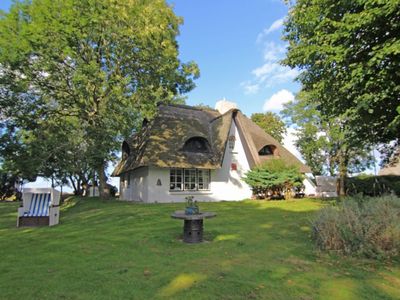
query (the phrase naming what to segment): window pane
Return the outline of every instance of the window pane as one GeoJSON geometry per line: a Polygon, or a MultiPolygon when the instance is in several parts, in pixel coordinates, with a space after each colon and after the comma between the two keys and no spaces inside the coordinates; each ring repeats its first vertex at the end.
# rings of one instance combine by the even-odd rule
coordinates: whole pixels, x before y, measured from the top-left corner
{"type": "Polygon", "coordinates": [[[201,190],[208,190],[209,188],[210,175],[210,170],[198,170],[198,189],[201,190]]]}
{"type": "Polygon", "coordinates": [[[170,190],[174,190],[177,191],[182,190],[182,177],[179,175],[183,172],[182,171],[181,169],[170,169],[170,190]]]}

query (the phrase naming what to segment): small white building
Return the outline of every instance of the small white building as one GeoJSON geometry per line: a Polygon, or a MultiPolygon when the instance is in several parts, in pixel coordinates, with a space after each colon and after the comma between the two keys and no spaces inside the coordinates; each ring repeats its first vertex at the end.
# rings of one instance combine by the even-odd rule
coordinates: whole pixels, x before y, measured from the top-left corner
{"type": "Polygon", "coordinates": [[[225,101],[217,103],[217,110],[180,105],[159,105],[156,117],[150,122],[144,122],[142,130],[122,144],[122,158],[112,175],[120,177],[120,199],[129,201],[154,202],[184,202],[187,195],[194,195],[196,200],[202,201],[243,200],[252,196],[252,190],[242,179],[245,173],[253,167],[269,159],[282,158],[287,162],[299,165],[301,173],[309,173],[310,169],[302,163],[278,142],[238,110],[235,104],[225,101]]]}

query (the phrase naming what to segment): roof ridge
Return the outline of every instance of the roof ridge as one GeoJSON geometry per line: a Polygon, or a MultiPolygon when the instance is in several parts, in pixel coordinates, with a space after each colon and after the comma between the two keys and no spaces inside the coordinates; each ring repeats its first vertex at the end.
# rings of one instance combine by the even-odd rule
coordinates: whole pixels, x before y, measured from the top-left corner
{"type": "Polygon", "coordinates": [[[181,108],[190,110],[201,111],[209,111],[218,112],[217,110],[210,107],[211,108],[206,108],[193,106],[185,104],[180,104],[168,103],[164,103],[160,102],[156,105],[159,106],[165,106],[181,108]]]}
{"type": "Polygon", "coordinates": [[[219,115],[220,116],[215,117],[209,121],[210,124],[214,122],[216,120],[223,117],[229,113],[234,113],[240,111],[240,110],[236,108],[231,108],[233,109],[230,109],[224,113],[219,115]]]}

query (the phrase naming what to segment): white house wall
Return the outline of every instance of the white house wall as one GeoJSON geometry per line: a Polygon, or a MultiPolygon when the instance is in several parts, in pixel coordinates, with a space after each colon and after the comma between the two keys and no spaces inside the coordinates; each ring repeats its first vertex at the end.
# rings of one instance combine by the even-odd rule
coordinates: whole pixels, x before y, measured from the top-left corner
{"type": "Polygon", "coordinates": [[[227,145],[221,169],[211,170],[211,176],[210,191],[195,191],[169,192],[170,169],[166,168],[149,167],[148,176],[148,199],[143,202],[184,202],[186,196],[193,195],[195,200],[202,201],[242,200],[251,197],[252,192],[249,186],[240,179],[250,168],[236,127],[233,122],[232,124],[229,135],[234,135],[236,139],[234,150],[230,150],[227,145]],[[231,163],[236,164],[238,170],[231,170],[231,163]]]}
{"type": "Polygon", "coordinates": [[[147,202],[148,198],[148,167],[142,167],[130,172],[125,174],[124,181],[120,180],[120,200],[147,202]],[[128,180],[127,176],[130,176],[130,180],[128,180]],[[128,184],[129,181],[129,186],[128,184]]]}
{"type": "Polygon", "coordinates": [[[316,185],[313,183],[311,179],[307,177],[303,180],[304,190],[305,195],[309,196],[314,195],[316,195],[316,185]]]}
{"type": "Polygon", "coordinates": [[[211,189],[218,199],[219,200],[243,200],[252,196],[252,189],[241,179],[250,168],[241,139],[240,138],[238,130],[233,121],[232,123],[229,135],[235,135],[235,145],[233,150],[230,150],[228,145],[226,148],[222,166],[222,168],[213,171],[211,176],[212,176],[211,189]],[[236,163],[237,170],[232,170],[231,165],[236,163]]]}

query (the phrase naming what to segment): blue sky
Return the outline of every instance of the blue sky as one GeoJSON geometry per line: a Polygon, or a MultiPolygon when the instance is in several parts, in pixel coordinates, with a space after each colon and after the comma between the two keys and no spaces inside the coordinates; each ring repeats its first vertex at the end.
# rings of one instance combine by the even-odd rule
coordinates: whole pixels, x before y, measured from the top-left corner
{"type": "Polygon", "coordinates": [[[188,94],[188,104],[204,103],[213,107],[216,101],[224,97],[237,103],[242,111],[248,115],[266,110],[277,110],[282,102],[290,99],[300,86],[292,81],[298,72],[278,65],[278,61],[283,58],[285,50],[285,43],[280,39],[282,34],[282,21],[287,13],[287,6],[281,1],[268,0],[234,1],[222,0],[216,1],[206,0],[200,1],[170,0],[177,15],[184,17],[184,24],[181,28],[181,34],[178,39],[180,47],[180,56],[183,61],[193,60],[197,62],[200,68],[201,76],[197,82],[197,88],[188,94]]]}

